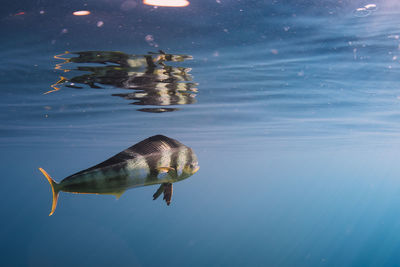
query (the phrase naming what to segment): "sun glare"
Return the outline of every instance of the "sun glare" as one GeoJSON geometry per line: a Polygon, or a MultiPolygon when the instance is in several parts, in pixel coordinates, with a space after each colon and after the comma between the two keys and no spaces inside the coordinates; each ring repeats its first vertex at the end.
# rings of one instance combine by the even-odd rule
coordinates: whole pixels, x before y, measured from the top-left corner
{"type": "Polygon", "coordinates": [[[92,12],[84,10],[83,10],[79,11],[77,11],[73,12],[73,15],[78,16],[83,16],[88,15],[92,12]]]}
{"type": "Polygon", "coordinates": [[[143,3],[147,5],[157,6],[170,7],[184,7],[189,5],[190,4],[189,1],[185,0],[144,0],[143,3]]]}

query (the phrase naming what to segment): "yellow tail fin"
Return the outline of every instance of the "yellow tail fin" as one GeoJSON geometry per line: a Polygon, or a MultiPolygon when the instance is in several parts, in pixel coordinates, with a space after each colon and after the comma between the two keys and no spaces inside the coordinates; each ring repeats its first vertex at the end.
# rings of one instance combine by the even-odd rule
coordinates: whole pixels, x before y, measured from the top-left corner
{"type": "Polygon", "coordinates": [[[58,184],[56,183],[44,169],[40,168],[39,169],[46,178],[50,184],[51,186],[53,199],[52,204],[52,209],[49,215],[50,216],[53,214],[56,208],[58,199],[59,190],[57,187],[58,184]]]}

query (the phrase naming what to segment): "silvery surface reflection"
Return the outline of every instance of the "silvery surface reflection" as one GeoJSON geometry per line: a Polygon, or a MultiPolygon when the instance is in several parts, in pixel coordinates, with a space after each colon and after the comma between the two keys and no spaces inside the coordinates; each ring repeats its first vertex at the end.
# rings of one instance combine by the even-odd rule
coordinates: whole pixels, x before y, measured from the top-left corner
{"type": "Polygon", "coordinates": [[[128,148],[108,159],[98,164],[64,178],[61,182],[57,182],[42,168],[39,169],[48,181],[51,187],[53,197],[52,208],[49,217],[53,214],[57,206],[58,196],[61,191],[64,192],[82,194],[92,194],[113,195],[118,198],[127,190],[131,188],[160,184],[160,186],[153,196],[154,201],[163,193],[163,200],[170,206],[173,190],[173,183],[189,178],[199,170],[198,160],[196,155],[191,148],[174,139],[161,135],[155,135],[144,140],[128,148]]]}
{"type": "Polygon", "coordinates": [[[85,72],[85,74],[69,77],[60,76],[60,80],[52,85],[53,90],[46,93],[50,93],[59,90],[61,86],[78,89],[89,87],[93,89],[103,89],[109,86],[124,89],[129,89],[134,91],[127,93],[123,93],[111,94],[114,96],[118,96],[128,100],[133,100],[132,104],[144,106],[157,106],[146,108],[138,109],[139,111],[156,113],[169,112],[179,110],[178,108],[166,108],[164,106],[192,104],[196,102],[197,83],[191,81],[194,79],[190,73],[191,68],[176,66],[171,66],[166,63],[171,62],[182,62],[193,58],[189,55],[183,55],[167,54],[161,50],[156,53],[150,52],[145,55],[138,55],[128,54],[117,51],[96,51],[68,52],[54,57],[64,62],[56,64],[55,69],[66,73],[73,70],[76,71],[85,72]],[[69,69],[64,67],[67,63],[78,64],[77,67],[69,69]],[[91,64],[85,66],[80,64],[91,64]]]}

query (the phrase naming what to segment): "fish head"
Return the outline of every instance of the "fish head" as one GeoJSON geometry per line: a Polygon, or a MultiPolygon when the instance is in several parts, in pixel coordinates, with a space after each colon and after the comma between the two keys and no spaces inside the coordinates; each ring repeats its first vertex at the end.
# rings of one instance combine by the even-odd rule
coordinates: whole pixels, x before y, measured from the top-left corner
{"type": "Polygon", "coordinates": [[[197,156],[191,151],[191,156],[190,158],[183,167],[181,171],[178,170],[178,181],[185,179],[191,176],[196,173],[199,169],[200,168],[198,162],[197,156]]]}

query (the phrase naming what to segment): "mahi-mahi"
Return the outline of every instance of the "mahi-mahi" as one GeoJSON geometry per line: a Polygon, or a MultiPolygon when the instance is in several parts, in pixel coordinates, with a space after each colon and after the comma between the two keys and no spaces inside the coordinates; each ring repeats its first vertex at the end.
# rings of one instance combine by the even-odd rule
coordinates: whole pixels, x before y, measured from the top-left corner
{"type": "Polygon", "coordinates": [[[164,192],[164,199],[169,206],[172,195],[172,183],[185,179],[197,172],[199,168],[197,158],[192,149],[173,139],[162,135],[157,135],[148,138],[134,145],[99,164],[74,174],[63,179],[60,183],[56,183],[44,169],[39,168],[51,185],[53,196],[52,208],[49,217],[53,214],[56,208],[59,191],[74,193],[87,194],[108,194],[115,195],[118,199],[127,189],[142,186],[161,184],[153,196],[154,200],[164,192]]]}

